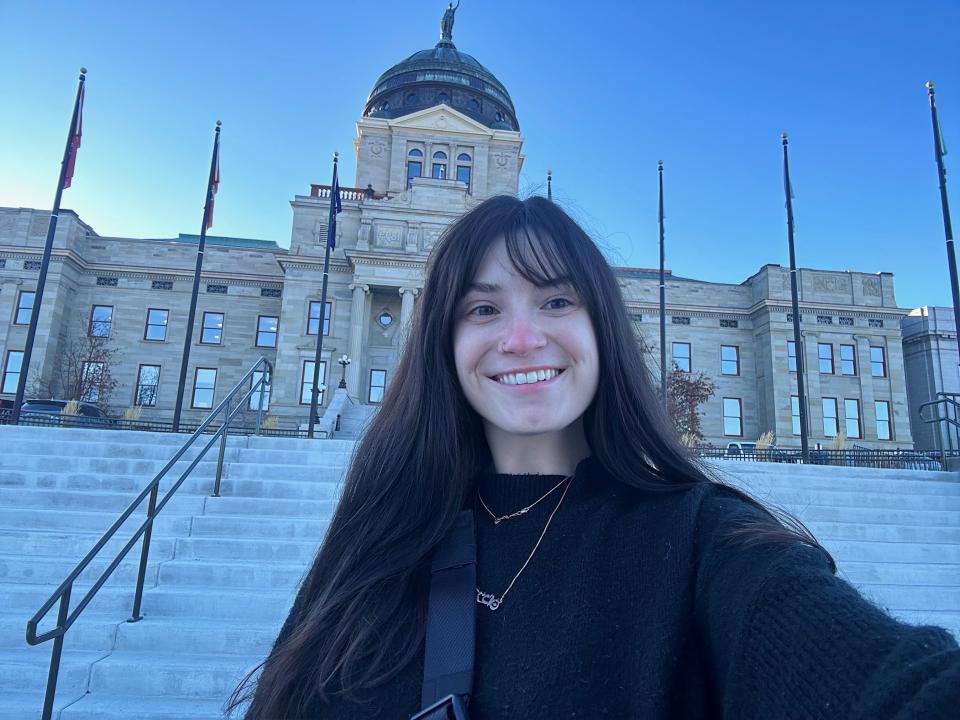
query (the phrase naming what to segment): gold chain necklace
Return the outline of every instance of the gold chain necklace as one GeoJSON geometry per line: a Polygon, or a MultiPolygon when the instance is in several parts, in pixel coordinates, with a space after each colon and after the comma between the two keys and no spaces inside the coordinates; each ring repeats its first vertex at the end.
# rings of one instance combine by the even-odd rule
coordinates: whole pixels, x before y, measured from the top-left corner
{"type": "Polygon", "coordinates": [[[498,525],[505,520],[524,515],[554,492],[565,482],[573,477],[572,475],[566,477],[558,483],[546,493],[533,503],[515,512],[502,516],[497,516],[492,512],[483,499],[478,489],[478,498],[481,504],[493,520],[494,524],[498,525]]]}
{"type": "Polygon", "coordinates": [[[559,509],[569,489],[572,484],[573,476],[570,476],[567,486],[564,490],[558,503],[549,517],[546,524],[530,554],[518,572],[513,578],[508,586],[498,599],[494,594],[484,592],[477,587],[477,595],[476,602],[487,607],[492,611],[496,611],[502,604],[506,596],[512,588],[517,580],[528,565],[539,547],[555,515],[559,509]]]}

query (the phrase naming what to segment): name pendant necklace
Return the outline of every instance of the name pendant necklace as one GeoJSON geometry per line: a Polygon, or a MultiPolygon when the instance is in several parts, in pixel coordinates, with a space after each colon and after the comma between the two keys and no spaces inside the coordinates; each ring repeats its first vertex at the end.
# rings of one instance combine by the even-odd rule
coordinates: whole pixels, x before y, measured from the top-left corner
{"type": "Polygon", "coordinates": [[[536,543],[523,565],[500,596],[498,599],[495,594],[482,591],[479,587],[476,588],[477,594],[476,602],[487,607],[490,611],[496,611],[502,604],[505,598],[528,565],[538,549],[553,519],[560,507],[572,483],[574,475],[562,481],[532,505],[512,514],[498,518],[492,513],[483,501],[478,491],[478,497],[481,503],[497,524],[503,520],[523,514],[550,494],[566,481],[567,484],[556,506],[550,515],[536,543]]]}

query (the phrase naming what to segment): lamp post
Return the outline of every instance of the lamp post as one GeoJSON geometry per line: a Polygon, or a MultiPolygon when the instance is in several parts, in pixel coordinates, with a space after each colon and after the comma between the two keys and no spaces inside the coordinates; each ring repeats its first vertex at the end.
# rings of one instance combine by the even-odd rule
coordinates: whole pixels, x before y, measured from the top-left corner
{"type": "Polygon", "coordinates": [[[342,370],[341,379],[338,386],[339,389],[346,389],[345,374],[346,367],[353,361],[345,354],[339,358],[338,362],[341,366],[342,370]]]}

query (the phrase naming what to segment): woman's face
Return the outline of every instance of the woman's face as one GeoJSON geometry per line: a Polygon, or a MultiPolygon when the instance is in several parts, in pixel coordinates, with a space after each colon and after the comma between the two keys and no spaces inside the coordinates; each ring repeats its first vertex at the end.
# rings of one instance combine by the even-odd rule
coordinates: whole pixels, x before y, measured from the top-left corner
{"type": "Polygon", "coordinates": [[[454,355],[459,382],[469,403],[483,419],[488,438],[494,433],[528,435],[562,431],[581,417],[597,392],[599,374],[597,342],[589,315],[574,288],[568,284],[539,288],[518,275],[507,255],[504,241],[501,237],[493,243],[480,265],[471,287],[458,306],[454,334],[454,355]]]}

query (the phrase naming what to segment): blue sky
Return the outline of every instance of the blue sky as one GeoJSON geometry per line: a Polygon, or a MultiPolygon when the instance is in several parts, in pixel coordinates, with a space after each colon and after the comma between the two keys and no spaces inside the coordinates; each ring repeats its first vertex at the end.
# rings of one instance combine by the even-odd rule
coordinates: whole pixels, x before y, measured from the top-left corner
{"type": "MultiPolygon", "coordinates": [[[[925,80],[934,79],[947,148],[960,147],[960,3],[955,0],[811,0],[789,3],[752,0],[607,3],[462,0],[453,40],[497,75],[512,94],[526,144],[521,193],[542,192],[547,168],[553,169],[555,196],[582,222],[617,264],[653,268],[657,263],[657,159],[665,162],[668,266],[678,275],[722,282],[740,283],[765,263],[788,263],[779,133],[789,132],[800,266],[893,273],[900,306],[949,305],[950,291],[925,80]]],[[[246,2],[32,2],[0,0],[0,24],[7,30],[0,52],[4,76],[0,94],[0,206],[50,207],[80,65],[89,67],[83,143],[73,184],[62,205],[75,210],[102,235],[165,237],[198,232],[214,121],[223,119],[222,179],[213,233],[289,243],[292,197],[329,180],[331,153],[341,152],[344,184],[353,183],[355,123],[377,75],[413,52],[435,44],[444,1],[272,3],[246,2]]],[[[960,226],[960,148],[946,158],[956,222],[960,226]]]]}

